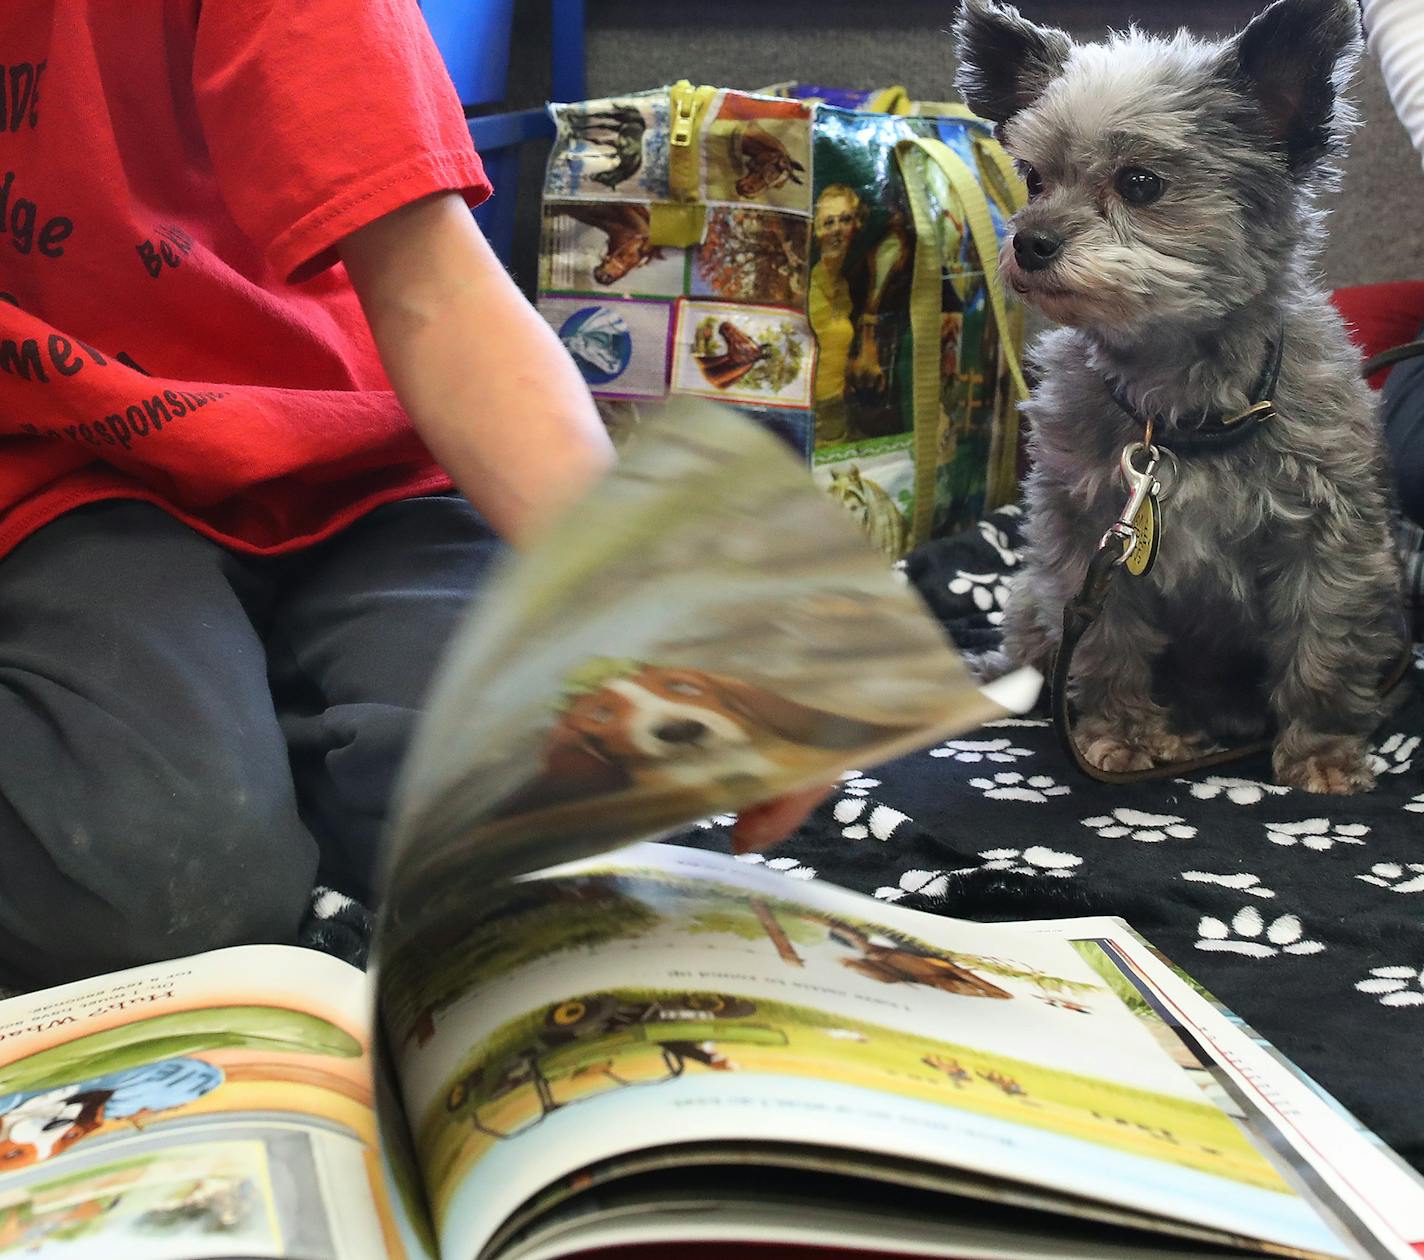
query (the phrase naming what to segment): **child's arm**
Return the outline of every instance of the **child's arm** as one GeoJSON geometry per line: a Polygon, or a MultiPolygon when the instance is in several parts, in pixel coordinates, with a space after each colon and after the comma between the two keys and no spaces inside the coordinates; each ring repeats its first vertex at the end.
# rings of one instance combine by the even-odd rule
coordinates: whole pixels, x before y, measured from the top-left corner
{"type": "MultiPolygon", "coordinates": [[[[452,193],[426,198],[382,217],[346,237],[338,248],[372,329],[383,364],[399,399],[432,453],[496,529],[517,544],[578,495],[612,460],[612,447],[581,376],[550,327],[525,300],[483,238],[462,198],[452,193]]],[[[826,792],[822,789],[776,799],[742,813],[733,841],[741,852],[768,847],[795,829],[826,792]]]]}
{"type": "Polygon", "coordinates": [[[369,323],[385,370],[397,395],[432,454],[497,531],[517,545],[586,488],[613,460],[612,447],[582,377],[552,330],[521,293],[485,241],[461,196],[451,193],[427,197],[381,217],[346,237],[338,247],[369,323]]]}

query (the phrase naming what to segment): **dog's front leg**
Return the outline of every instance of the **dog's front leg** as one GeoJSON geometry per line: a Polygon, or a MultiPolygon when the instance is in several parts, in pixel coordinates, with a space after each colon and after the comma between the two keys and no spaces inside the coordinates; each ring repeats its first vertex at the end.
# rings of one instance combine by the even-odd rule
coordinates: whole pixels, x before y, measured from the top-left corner
{"type": "Polygon", "coordinates": [[[1269,593],[1270,624],[1266,638],[1271,687],[1270,702],[1278,730],[1273,753],[1273,766],[1278,782],[1311,792],[1345,794],[1369,790],[1375,779],[1368,763],[1366,739],[1383,717],[1384,704],[1378,685],[1402,644],[1396,624],[1400,595],[1388,544],[1367,554],[1348,548],[1317,547],[1272,582],[1269,593]]]}
{"type": "Polygon", "coordinates": [[[1063,607],[1070,593],[1068,587],[1054,580],[1056,575],[1042,570],[1031,553],[1023,568],[1010,579],[1002,626],[1002,646],[994,650],[965,653],[966,664],[981,681],[992,681],[1020,667],[1031,667],[1046,677],[1050,673],[1061,635],[1063,607]]]}
{"type": "Polygon", "coordinates": [[[1197,739],[1176,734],[1170,727],[1168,711],[1152,698],[1153,666],[1168,642],[1166,637],[1120,589],[1110,598],[1097,623],[1085,635],[1074,655],[1069,692],[1080,714],[1073,737],[1085,759],[1101,771],[1132,772],[1194,756],[1202,750],[1197,739]]]}

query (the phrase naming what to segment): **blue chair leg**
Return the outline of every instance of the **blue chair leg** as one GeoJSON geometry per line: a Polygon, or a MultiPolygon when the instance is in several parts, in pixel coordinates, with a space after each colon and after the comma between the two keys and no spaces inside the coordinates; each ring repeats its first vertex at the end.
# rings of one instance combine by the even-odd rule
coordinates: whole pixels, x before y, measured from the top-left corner
{"type": "Polygon", "coordinates": [[[552,0],[552,99],[557,102],[571,102],[586,99],[585,16],[585,0],[552,0]]]}

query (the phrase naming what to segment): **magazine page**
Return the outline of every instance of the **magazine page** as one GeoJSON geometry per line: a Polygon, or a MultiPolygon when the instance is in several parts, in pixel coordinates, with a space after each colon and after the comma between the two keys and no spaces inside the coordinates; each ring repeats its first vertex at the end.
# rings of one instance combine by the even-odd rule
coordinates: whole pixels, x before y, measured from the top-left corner
{"type": "Polygon", "coordinates": [[[388,1211],[377,1149],[369,1040],[369,986],[364,974],[326,955],[292,947],[254,945],[126,971],[0,1002],[0,1255],[40,1255],[61,1260],[201,1260],[205,1257],[292,1257],[296,1260],[405,1260],[388,1211]]]}
{"type": "Polygon", "coordinates": [[[382,966],[435,953],[445,935],[463,930],[484,894],[512,876],[594,853],[786,792],[834,780],[843,769],[868,765],[1033,703],[1040,679],[1030,672],[980,690],[920,600],[779,440],[747,419],[713,404],[685,398],[671,403],[629,440],[620,463],[584,501],[490,581],[444,660],[400,787],[377,954],[382,966]]]}
{"type": "Polygon", "coordinates": [[[1182,1060],[1203,1087],[1255,1135],[1291,1179],[1333,1216],[1365,1255],[1413,1260],[1424,1254],[1424,1180],[1265,1039],[1190,980],[1126,924],[1116,919],[1091,918],[1019,925],[1028,930],[1073,940],[1104,976],[1127,984],[1136,1013],[1182,1060]]]}
{"type": "Polygon", "coordinates": [[[483,903],[491,909],[387,985],[386,1021],[441,1253],[445,1260],[474,1260],[509,1217],[562,1179],[572,1190],[597,1180],[591,1171],[631,1152],[733,1143],[742,1163],[762,1144],[768,1169],[789,1146],[862,1154],[846,1168],[949,1168],[984,1178],[1040,1188],[1042,1196],[1109,1219],[1162,1220],[1192,1236],[1266,1243],[1294,1254],[1348,1254],[1335,1233],[1231,1118],[1211,1102],[1070,942],[1045,936],[918,915],[825,885],[793,881],[763,867],[669,845],[641,845],[524,879],[483,903]]]}

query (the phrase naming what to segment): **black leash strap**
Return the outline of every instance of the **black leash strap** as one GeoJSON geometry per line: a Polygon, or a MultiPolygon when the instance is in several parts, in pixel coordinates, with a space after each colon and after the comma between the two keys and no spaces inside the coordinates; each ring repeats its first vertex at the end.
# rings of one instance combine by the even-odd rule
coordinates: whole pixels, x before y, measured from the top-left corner
{"type": "Polygon", "coordinates": [[[1367,378],[1384,369],[1404,360],[1424,355],[1424,341],[1413,341],[1381,352],[1365,362],[1361,374],[1367,378]]]}
{"type": "MultiPolygon", "coordinates": [[[[1051,714],[1059,744],[1081,772],[1098,781],[1113,784],[1128,784],[1169,777],[1179,777],[1268,751],[1274,742],[1269,739],[1218,750],[1194,758],[1133,771],[1105,771],[1089,763],[1073,736],[1071,707],[1068,695],[1073,655],[1080,641],[1101,615],[1118,570],[1124,567],[1124,556],[1118,539],[1110,532],[1092,558],[1081,591],[1065,605],[1061,640],[1055,656],[1049,685],[1051,714]]],[[[1381,694],[1388,694],[1407,675],[1413,659],[1413,627],[1406,613],[1404,620],[1404,648],[1403,655],[1380,684],[1381,694]]],[[[1361,374],[1367,377],[1396,361],[1424,355],[1424,341],[1417,341],[1374,357],[1364,364],[1361,374]]],[[[1149,424],[1145,446],[1151,448],[1152,428],[1149,424]]],[[[1279,348],[1271,353],[1279,370],[1279,348]]],[[[1255,422],[1249,426],[1252,431],[1260,425],[1255,422]]]]}

